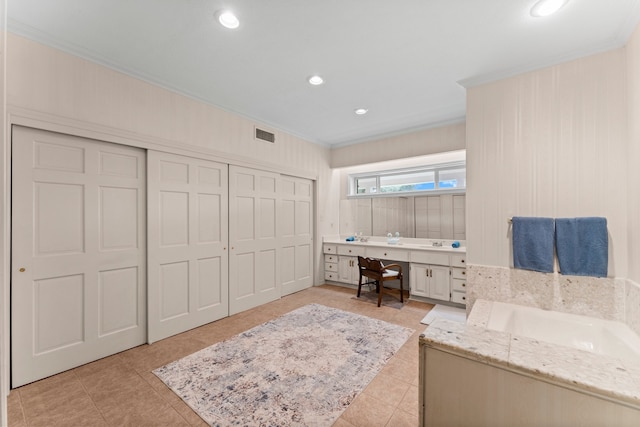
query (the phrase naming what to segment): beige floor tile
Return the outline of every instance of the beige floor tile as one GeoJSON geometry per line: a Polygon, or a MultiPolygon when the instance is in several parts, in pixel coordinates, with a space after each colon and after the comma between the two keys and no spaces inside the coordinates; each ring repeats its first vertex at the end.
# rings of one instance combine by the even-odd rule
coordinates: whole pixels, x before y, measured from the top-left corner
{"type": "Polygon", "coordinates": [[[403,411],[398,408],[393,414],[386,426],[389,427],[417,427],[419,424],[419,419],[417,414],[411,414],[403,411]]]}
{"type": "Polygon", "coordinates": [[[67,386],[61,386],[57,394],[50,392],[36,398],[34,397],[30,398],[29,403],[25,405],[25,418],[27,425],[36,426],[105,425],[104,419],[94,404],[94,403],[79,383],[73,383],[73,387],[67,386]]]}
{"type": "Polygon", "coordinates": [[[356,397],[356,398],[345,411],[341,418],[350,423],[356,427],[382,427],[386,426],[396,407],[381,402],[380,398],[375,398],[363,393],[356,397]]]}
{"type": "Polygon", "coordinates": [[[24,415],[19,391],[11,391],[7,399],[8,423],[13,426],[22,426],[26,425],[26,423],[24,415]]]}
{"type": "Polygon", "coordinates": [[[405,394],[398,408],[408,413],[417,415],[419,412],[419,388],[415,385],[411,385],[405,394]]]}
{"type": "Polygon", "coordinates": [[[381,372],[396,378],[409,384],[413,384],[418,377],[418,354],[416,353],[415,359],[411,360],[394,357],[385,365],[381,372]]]}
{"type": "Polygon", "coordinates": [[[173,406],[177,413],[181,415],[187,423],[191,426],[200,427],[205,427],[209,425],[199,416],[185,403],[180,399],[180,402],[174,405],[173,406]]]}
{"type": "Polygon", "coordinates": [[[115,426],[126,425],[188,425],[184,418],[177,413],[174,408],[170,405],[159,395],[155,391],[149,384],[145,383],[132,387],[127,387],[121,391],[109,397],[96,401],[96,405],[109,425],[115,426]]]}
{"type": "Polygon", "coordinates": [[[334,423],[332,427],[355,427],[354,425],[345,420],[341,417],[334,423]]]}
{"type": "Polygon", "coordinates": [[[32,397],[38,396],[52,392],[56,394],[61,386],[77,381],[77,377],[73,369],[65,372],[55,375],[33,383],[25,385],[16,389],[20,392],[21,400],[23,405],[27,404],[32,397]]]}
{"type": "Polygon", "coordinates": [[[400,309],[376,305],[355,299],[355,289],[329,285],[323,285],[292,294],[271,303],[220,320],[149,345],[143,345],[14,390],[9,394],[9,427],[21,427],[27,425],[101,426],[143,425],[172,426],[206,426],[205,422],[187,405],[150,371],[156,368],[218,342],[226,340],[237,334],[309,303],[317,303],[387,321],[415,329],[415,333],[336,422],[335,427],[417,426],[417,393],[418,339],[424,328],[419,322],[432,305],[410,301],[400,309]]]}
{"type": "Polygon", "coordinates": [[[396,378],[380,372],[365,389],[363,393],[367,394],[372,397],[391,406],[396,407],[400,404],[411,386],[409,383],[399,380],[396,378]]]}

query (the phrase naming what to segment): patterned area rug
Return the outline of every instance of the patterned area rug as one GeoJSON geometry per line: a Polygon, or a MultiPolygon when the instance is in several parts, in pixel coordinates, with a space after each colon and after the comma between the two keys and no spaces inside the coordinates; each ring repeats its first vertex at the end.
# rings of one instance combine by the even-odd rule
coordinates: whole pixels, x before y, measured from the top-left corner
{"type": "Polygon", "coordinates": [[[317,304],[310,304],[214,345],[157,369],[153,372],[208,423],[214,426],[330,426],[414,332],[412,329],[317,304]]]}

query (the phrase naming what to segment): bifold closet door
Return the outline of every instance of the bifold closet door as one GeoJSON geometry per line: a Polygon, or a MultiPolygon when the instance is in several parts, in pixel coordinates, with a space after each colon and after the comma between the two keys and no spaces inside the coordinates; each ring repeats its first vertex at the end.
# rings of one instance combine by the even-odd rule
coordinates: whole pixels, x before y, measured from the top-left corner
{"type": "Polygon", "coordinates": [[[313,181],[306,179],[287,176],[281,176],[281,190],[282,206],[280,218],[281,226],[281,241],[282,249],[281,264],[282,295],[287,295],[311,287],[313,283],[313,181]]]}
{"type": "Polygon", "coordinates": [[[159,152],[148,151],[148,248],[149,254],[148,281],[149,343],[153,342],[225,317],[229,315],[228,277],[228,165],[214,162],[159,152]]]}
{"type": "Polygon", "coordinates": [[[139,345],[146,342],[146,240],[145,154],[144,150],[34,129],[14,126],[12,132],[12,253],[11,290],[11,349],[12,387],[16,387],[139,345]]]}
{"type": "Polygon", "coordinates": [[[229,292],[230,314],[234,314],[280,298],[281,294],[280,265],[281,238],[279,229],[280,197],[280,175],[273,173],[230,165],[229,170],[229,218],[230,256],[229,265],[230,271],[229,292]]]}

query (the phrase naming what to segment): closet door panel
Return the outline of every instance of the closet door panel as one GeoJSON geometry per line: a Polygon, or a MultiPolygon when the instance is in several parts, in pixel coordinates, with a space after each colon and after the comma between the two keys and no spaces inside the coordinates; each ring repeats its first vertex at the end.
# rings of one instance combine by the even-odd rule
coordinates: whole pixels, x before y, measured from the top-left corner
{"type": "Polygon", "coordinates": [[[146,341],[146,311],[145,178],[145,150],[62,134],[17,126],[12,129],[12,211],[11,344],[12,386],[16,387],[139,345],[146,341]]]}
{"type": "Polygon", "coordinates": [[[280,216],[283,256],[280,266],[282,273],[282,295],[290,294],[313,286],[313,181],[296,177],[282,176],[282,212],[280,216]]]}
{"type": "Polygon", "coordinates": [[[281,294],[280,274],[281,238],[279,215],[281,211],[280,180],[279,174],[231,165],[229,169],[229,221],[230,251],[229,302],[230,314],[234,314],[280,298],[281,294]]]}
{"type": "Polygon", "coordinates": [[[228,166],[224,164],[166,153],[150,151],[148,155],[148,171],[149,191],[148,200],[149,222],[149,298],[148,302],[149,322],[149,342],[153,342],[228,316],[228,166]]]}

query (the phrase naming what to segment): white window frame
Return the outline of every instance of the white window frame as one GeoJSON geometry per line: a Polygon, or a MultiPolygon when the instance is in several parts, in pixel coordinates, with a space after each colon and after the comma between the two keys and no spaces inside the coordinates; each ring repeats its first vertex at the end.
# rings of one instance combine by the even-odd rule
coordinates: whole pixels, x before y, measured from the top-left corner
{"type": "Polygon", "coordinates": [[[456,169],[464,169],[466,174],[466,161],[453,162],[412,168],[357,173],[348,175],[348,198],[361,198],[401,196],[405,195],[410,196],[430,194],[428,195],[447,194],[465,194],[467,185],[454,188],[439,188],[439,173],[456,169]],[[435,188],[428,190],[406,191],[384,192],[357,194],[357,181],[365,178],[375,179],[376,184],[375,189],[380,190],[380,178],[385,176],[400,175],[404,175],[412,172],[417,174],[427,172],[434,172],[434,182],[435,188]]]}

